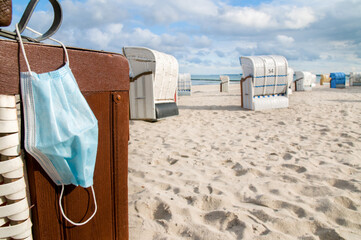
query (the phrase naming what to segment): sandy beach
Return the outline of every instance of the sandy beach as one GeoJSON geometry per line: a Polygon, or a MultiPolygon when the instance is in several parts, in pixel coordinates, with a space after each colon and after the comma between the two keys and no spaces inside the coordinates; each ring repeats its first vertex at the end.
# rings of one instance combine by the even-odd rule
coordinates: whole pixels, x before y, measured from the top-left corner
{"type": "Polygon", "coordinates": [[[290,96],[290,108],[268,110],[255,112],[241,109],[239,84],[231,84],[229,93],[220,93],[218,85],[192,87],[192,96],[182,96],[178,97],[179,116],[171,117],[153,123],[142,121],[130,121],[129,162],[129,228],[131,240],[166,239],[221,240],[244,239],[279,239],[316,240],[361,239],[361,87],[348,87],[344,89],[330,89],[328,85],[315,87],[311,92],[294,92],[290,96]]]}

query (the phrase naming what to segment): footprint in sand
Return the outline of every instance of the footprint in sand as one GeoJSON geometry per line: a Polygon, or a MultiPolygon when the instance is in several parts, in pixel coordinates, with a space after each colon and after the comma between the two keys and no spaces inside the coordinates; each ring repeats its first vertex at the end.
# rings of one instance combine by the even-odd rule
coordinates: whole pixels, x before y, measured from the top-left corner
{"type": "Polygon", "coordinates": [[[167,162],[171,165],[173,165],[178,162],[178,159],[173,158],[169,156],[168,155],[167,162]]]}
{"type": "Polygon", "coordinates": [[[256,193],[257,192],[257,188],[255,187],[251,184],[251,186],[250,184],[248,188],[253,192],[256,193]]]}
{"type": "Polygon", "coordinates": [[[294,157],[293,156],[292,154],[287,152],[287,153],[283,155],[283,159],[286,161],[290,160],[294,157]]]}
{"type": "Polygon", "coordinates": [[[176,194],[180,193],[180,189],[177,187],[173,188],[174,195],[175,194],[176,194]]]}
{"type": "Polygon", "coordinates": [[[327,181],[327,182],[334,187],[341,189],[347,189],[356,192],[360,192],[360,191],[352,182],[340,179],[331,179],[327,181]]]}
{"type": "Polygon", "coordinates": [[[262,210],[254,210],[250,212],[250,213],[258,219],[265,223],[265,222],[272,221],[274,218],[269,215],[262,210]]]}
{"type": "Polygon", "coordinates": [[[159,205],[155,208],[155,210],[153,214],[153,218],[156,220],[164,220],[168,221],[172,218],[172,214],[170,210],[169,205],[166,204],[161,202],[161,203],[157,204],[159,205]]]}
{"type": "Polygon", "coordinates": [[[246,227],[245,223],[239,220],[238,216],[231,212],[219,211],[214,211],[207,213],[204,217],[204,219],[205,223],[213,226],[222,231],[229,231],[235,233],[237,237],[237,239],[243,239],[243,234],[246,227]]]}
{"type": "Polygon", "coordinates": [[[298,166],[299,165],[289,164],[282,164],[282,167],[285,167],[293,170],[297,172],[298,173],[302,173],[307,171],[308,170],[304,167],[298,166]]]}
{"type": "Polygon", "coordinates": [[[339,197],[335,197],[334,199],[337,204],[342,206],[351,210],[357,211],[357,208],[354,202],[354,200],[353,202],[350,198],[343,196],[337,196],[339,197]]]}
{"type": "Polygon", "coordinates": [[[314,234],[318,236],[320,240],[346,240],[340,236],[334,229],[327,228],[319,226],[317,226],[317,227],[314,234]]]}
{"type": "Polygon", "coordinates": [[[236,164],[232,166],[232,168],[235,172],[236,177],[237,176],[241,176],[245,174],[246,174],[246,170],[243,168],[241,164],[237,163],[236,164]]]}

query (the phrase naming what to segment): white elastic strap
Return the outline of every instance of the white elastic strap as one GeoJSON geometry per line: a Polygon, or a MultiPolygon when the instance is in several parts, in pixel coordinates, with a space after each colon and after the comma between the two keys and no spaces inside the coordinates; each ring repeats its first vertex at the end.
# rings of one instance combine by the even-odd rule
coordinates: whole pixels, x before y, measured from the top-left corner
{"type": "Polygon", "coordinates": [[[63,217],[70,223],[76,226],[80,226],[84,225],[90,221],[95,215],[97,211],[97,204],[95,194],[93,187],[94,186],[91,186],[95,207],[95,209],[92,215],[85,221],[80,223],[76,223],[72,221],[65,215],[61,202],[63,195],[64,190],[64,186],[62,183],[62,187],[61,194],[59,200],[59,206],[63,217]]]}
{"type": "MultiPolygon", "coordinates": [[[[65,52],[66,58],[67,60],[65,61],[69,63],[69,59],[66,47],[65,46],[63,43],[53,38],[49,37],[48,39],[49,39],[58,43],[62,46],[65,52]]],[[[39,34],[37,35],[42,35],[41,33],[37,32],[37,31],[30,28],[31,27],[27,27],[25,28],[33,32],[34,33],[39,34]]]]}
{"type": "Polygon", "coordinates": [[[18,38],[20,42],[21,49],[24,56],[25,61],[29,72],[31,73],[31,69],[27,58],[23,43],[22,38],[20,34],[18,24],[16,24],[16,31],[18,38]]]}

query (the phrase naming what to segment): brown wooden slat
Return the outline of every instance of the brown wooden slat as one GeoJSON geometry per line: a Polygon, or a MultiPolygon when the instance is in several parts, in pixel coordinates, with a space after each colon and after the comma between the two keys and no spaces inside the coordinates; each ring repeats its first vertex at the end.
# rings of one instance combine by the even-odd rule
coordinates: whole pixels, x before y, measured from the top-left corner
{"type": "Polygon", "coordinates": [[[32,228],[33,235],[33,239],[50,239],[57,240],[63,239],[63,233],[62,226],[59,220],[60,218],[60,213],[58,205],[58,199],[59,197],[58,192],[60,192],[60,188],[57,189],[55,185],[38,163],[37,161],[28,154],[27,153],[25,159],[27,166],[27,170],[31,200],[32,207],[31,210],[33,227],[32,228]]]}
{"type": "MultiPolygon", "coordinates": [[[[114,208],[112,202],[113,202],[111,185],[112,181],[111,166],[113,160],[111,150],[112,141],[111,136],[111,117],[112,105],[111,94],[108,92],[91,93],[85,96],[87,101],[98,121],[99,132],[97,156],[94,177],[94,187],[98,208],[97,212],[93,219],[84,226],[76,227],[71,227],[72,225],[66,222],[65,225],[68,226],[65,230],[66,239],[114,239],[115,225],[112,224],[114,208]]],[[[89,218],[94,210],[94,203],[91,188],[85,189],[81,187],[66,186],[65,198],[64,202],[67,215],[73,222],[80,222],[89,218]]]]}
{"type": "Polygon", "coordinates": [[[128,151],[129,129],[129,91],[123,91],[121,92],[113,92],[113,134],[114,148],[113,152],[115,161],[113,163],[114,177],[115,215],[116,233],[117,239],[122,240],[128,239],[128,194],[123,194],[128,192],[127,184],[128,164],[128,151]]]}

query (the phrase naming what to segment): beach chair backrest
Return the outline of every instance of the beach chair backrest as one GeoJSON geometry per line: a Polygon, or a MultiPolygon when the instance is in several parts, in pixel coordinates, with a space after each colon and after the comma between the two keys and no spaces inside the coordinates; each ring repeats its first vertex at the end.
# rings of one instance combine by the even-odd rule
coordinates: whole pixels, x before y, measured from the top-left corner
{"type": "Polygon", "coordinates": [[[267,56],[253,56],[241,57],[240,59],[243,72],[243,78],[251,75],[253,79],[252,86],[248,86],[248,88],[253,88],[253,96],[262,96],[269,95],[282,94],[286,93],[288,86],[288,63],[285,57],[273,55],[267,56]]]}

